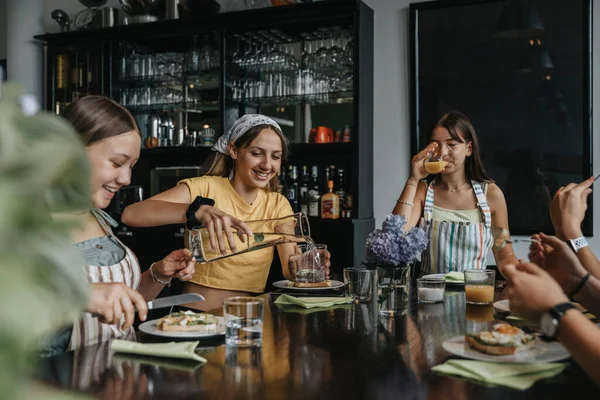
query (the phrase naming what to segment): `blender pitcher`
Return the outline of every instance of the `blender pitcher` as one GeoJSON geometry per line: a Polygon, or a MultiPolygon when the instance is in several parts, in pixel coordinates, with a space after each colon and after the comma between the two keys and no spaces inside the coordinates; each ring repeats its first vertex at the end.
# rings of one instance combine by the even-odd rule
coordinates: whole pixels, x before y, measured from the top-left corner
{"type": "Polygon", "coordinates": [[[219,250],[211,247],[209,236],[208,229],[204,227],[196,228],[189,231],[188,238],[189,247],[196,262],[203,263],[209,262],[285,243],[307,243],[310,245],[314,245],[310,236],[310,226],[307,216],[301,213],[298,213],[278,218],[247,221],[243,221],[249,226],[253,233],[252,237],[245,235],[245,241],[241,240],[234,228],[233,232],[236,243],[236,251],[232,251],[229,247],[228,242],[226,242],[226,253],[222,254],[219,250]]]}

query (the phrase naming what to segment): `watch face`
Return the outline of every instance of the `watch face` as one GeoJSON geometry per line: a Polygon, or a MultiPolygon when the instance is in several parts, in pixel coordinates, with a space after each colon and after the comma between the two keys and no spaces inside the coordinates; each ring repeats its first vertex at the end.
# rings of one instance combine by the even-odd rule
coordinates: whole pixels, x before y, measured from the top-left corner
{"type": "Polygon", "coordinates": [[[540,328],[543,334],[548,337],[553,338],[555,338],[554,337],[556,333],[556,328],[557,324],[555,319],[548,313],[544,313],[546,314],[543,314],[540,320],[540,328]]]}

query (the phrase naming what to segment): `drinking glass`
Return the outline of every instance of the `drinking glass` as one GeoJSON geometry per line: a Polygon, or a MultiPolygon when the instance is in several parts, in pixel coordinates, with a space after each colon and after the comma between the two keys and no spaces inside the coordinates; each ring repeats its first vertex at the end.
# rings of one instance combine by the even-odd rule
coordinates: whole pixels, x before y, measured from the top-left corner
{"type": "Polygon", "coordinates": [[[446,166],[450,161],[450,157],[446,155],[430,153],[430,157],[424,161],[424,167],[426,171],[430,174],[438,174],[442,172],[446,166]]]}
{"type": "Polygon", "coordinates": [[[264,298],[237,296],[224,299],[223,310],[226,326],[225,339],[226,345],[234,347],[245,347],[260,346],[262,342],[264,303],[264,298]]]}
{"type": "Polygon", "coordinates": [[[323,244],[316,244],[312,245],[304,245],[299,247],[303,250],[303,254],[298,259],[296,263],[297,267],[295,281],[303,283],[313,283],[322,282],[326,280],[325,267],[327,246],[323,244]]]}
{"type": "Polygon", "coordinates": [[[344,268],[343,273],[345,287],[347,288],[348,294],[361,303],[369,302],[371,301],[377,280],[377,269],[357,268],[352,267],[350,268],[344,268]]]}
{"type": "Polygon", "coordinates": [[[421,278],[417,280],[417,293],[419,302],[424,303],[440,303],[444,301],[445,287],[445,283],[446,283],[444,279],[431,279],[421,278]]]}
{"type": "Polygon", "coordinates": [[[212,249],[208,229],[204,227],[197,228],[189,230],[188,240],[189,246],[193,256],[197,262],[201,263],[229,257],[285,243],[308,243],[314,245],[310,236],[310,225],[307,216],[301,213],[297,213],[283,217],[270,219],[249,221],[245,221],[254,234],[249,237],[234,230],[232,231],[235,242],[236,251],[232,251],[227,241],[224,255],[218,248],[212,249]]]}
{"type": "Polygon", "coordinates": [[[492,304],[494,298],[495,270],[480,269],[482,270],[464,270],[465,282],[465,290],[466,300],[467,304],[484,305],[492,304]]]}

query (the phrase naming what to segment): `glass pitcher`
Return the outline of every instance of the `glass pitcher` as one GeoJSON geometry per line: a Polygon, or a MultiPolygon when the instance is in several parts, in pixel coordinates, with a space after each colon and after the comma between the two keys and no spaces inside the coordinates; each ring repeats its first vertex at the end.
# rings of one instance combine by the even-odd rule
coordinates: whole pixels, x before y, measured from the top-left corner
{"type": "Polygon", "coordinates": [[[249,236],[245,235],[245,241],[241,240],[234,228],[233,232],[236,243],[236,251],[232,251],[226,240],[226,253],[222,254],[219,249],[212,249],[207,228],[203,227],[193,229],[189,231],[188,239],[189,247],[196,262],[203,263],[225,258],[285,243],[306,243],[313,245],[312,239],[310,237],[310,226],[307,216],[301,213],[297,213],[288,216],[277,218],[260,220],[244,221],[252,231],[253,235],[249,236]]]}

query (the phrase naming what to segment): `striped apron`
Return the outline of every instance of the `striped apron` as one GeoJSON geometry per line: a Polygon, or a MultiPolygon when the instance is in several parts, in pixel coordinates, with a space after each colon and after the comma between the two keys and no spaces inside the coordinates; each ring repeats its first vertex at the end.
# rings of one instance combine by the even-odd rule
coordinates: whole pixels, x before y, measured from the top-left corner
{"type": "MultiPolygon", "coordinates": [[[[119,240],[113,233],[103,213],[95,209],[91,211],[105,232],[116,240],[126,251],[126,255],[119,263],[107,266],[86,265],[85,268],[87,278],[90,283],[97,283],[120,282],[125,283],[128,287],[138,290],[141,278],[141,270],[137,259],[133,252],[119,240]]],[[[73,350],[82,346],[87,346],[114,338],[118,338],[131,339],[135,338],[135,332],[133,326],[125,330],[120,328],[124,321],[124,316],[119,324],[107,324],[100,322],[97,317],[93,317],[91,313],[85,313],[80,321],[74,325],[70,343],[68,349],[73,350]]]]}
{"type": "Polygon", "coordinates": [[[462,271],[466,269],[485,269],[487,255],[493,244],[493,238],[491,230],[491,212],[480,182],[471,181],[484,222],[479,224],[446,222],[432,220],[434,201],[434,180],[428,185],[423,214],[423,225],[429,238],[429,242],[423,256],[422,265],[422,271],[427,274],[432,273],[446,273],[452,271],[462,271]]]}

